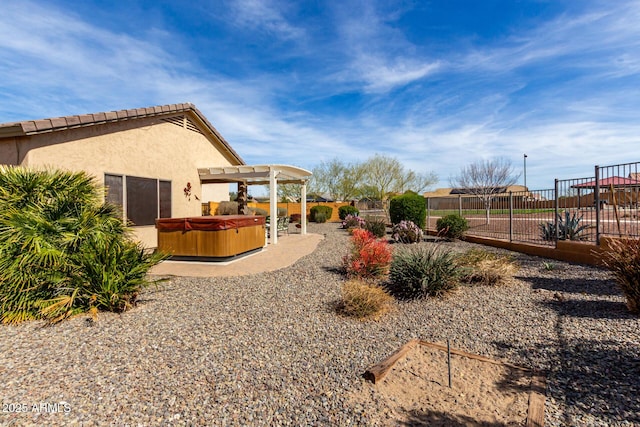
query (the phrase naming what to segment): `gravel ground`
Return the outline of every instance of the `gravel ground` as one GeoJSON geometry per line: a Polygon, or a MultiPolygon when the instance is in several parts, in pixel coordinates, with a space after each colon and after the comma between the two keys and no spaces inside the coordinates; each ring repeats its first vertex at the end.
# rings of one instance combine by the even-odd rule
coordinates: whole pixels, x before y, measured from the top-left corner
{"type": "MultiPolygon", "coordinates": [[[[343,279],[339,271],[341,256],[347,252],[348,235],[335,224],[310,224],[309,231],[327,234],[314,252],[287,268],[275,272],[228,278],[175,278],[143,293],[139,307],[121,315],[104,313],[95,324],[80,316],[49,328],[37,323],[0,327],[0,399],[2,403],[0,425],[81,425],[85,426],[230,425],[392,425],[385,408],[375,398],[360,399],[371,392],[360,375],[413,337],[441,343],[449,338],[454,347],[530,367],[544,369],[547,376],[546,425],[557,426],[640,425],[640,319],[627,313],[623,298],[605,270],[554,261],[545,268],[544,259],[514,253],[521,267],[516,284],[500,287],[466,287],[448,298],[398,303],[394,311],[377,322],[361,322],[338,316],[334,309],[343,279]]],[[[464,250],[477,245],[459,242],[442,244],[453,250],[464,250]]]]}

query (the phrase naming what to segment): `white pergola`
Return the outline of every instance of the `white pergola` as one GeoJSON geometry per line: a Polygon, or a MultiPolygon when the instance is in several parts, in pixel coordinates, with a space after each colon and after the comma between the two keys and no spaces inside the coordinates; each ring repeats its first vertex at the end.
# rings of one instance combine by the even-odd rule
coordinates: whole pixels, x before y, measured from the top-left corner
{"type": "Polygon", "coordinates": [[[301,233],[306,235],[306,184],[312,174],[310,171],[289,165],[283,165],[273,164],[271,165],[248,165],[202,168],[198,169],[201,183],[230,183],[235,182],[247,185],[269,185],[270,195],[270,243],[277,244],[277,187],[278,183],[294,183],[301,184],[301,233]]]}

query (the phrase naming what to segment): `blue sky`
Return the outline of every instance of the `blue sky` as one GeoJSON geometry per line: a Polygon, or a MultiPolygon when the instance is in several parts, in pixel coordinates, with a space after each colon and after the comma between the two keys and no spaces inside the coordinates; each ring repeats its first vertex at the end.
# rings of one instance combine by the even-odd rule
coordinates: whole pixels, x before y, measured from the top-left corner
{"type": "Polygon", "coordinates": [[[395,1],[281,1],[275,0],[155,1],[26,1],[4,1],[0,15],[0,123],[184,102],[193,102],[249,164],[284,163],[311,169],[320,162],[338,158],[346,162],[362,161],[377,152],[396,158],[416,172],[435,172],[441,180],[435,187],[448,187],[450,177],[471,162],[500,156],[511,160],[519,173],[527,153],[527,183],[531,189],[553,188],[553,179],[592,176],[594,166],[640,161],[640,1],[485,0],[395,1]]]}

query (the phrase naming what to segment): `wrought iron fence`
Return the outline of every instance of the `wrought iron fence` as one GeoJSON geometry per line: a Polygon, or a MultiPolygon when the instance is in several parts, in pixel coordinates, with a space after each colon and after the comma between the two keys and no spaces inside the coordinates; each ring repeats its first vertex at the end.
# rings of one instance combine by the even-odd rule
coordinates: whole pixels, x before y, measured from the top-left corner
{"type": "Polygon", "coordinates": [[[601,207],[598,211],[598,216],[596,233],[598,238],[602,235],[627,236],[640,236],[639,206],[640,184],[640,162],[607,166],[595,166],[597,180],[594,184],[594,191],[601,207]]]}
{"type": "Polygon", "coordinates": [[[498,239],[544,245],[555,245],[557,240],[574,240],[598,244],[600,235],[640,236],[640,162],[601,167],[595,165],[595,175],[591,177],[556,180],[553,189],[496,193],[487,201],[473,195],[463,194],[455,196],[430,197],[426,198],[427,210],[427,228],[435,229],[439,218],[449,214],[456,213],[466,218],[470,227],[468,234],[498,239]]]}

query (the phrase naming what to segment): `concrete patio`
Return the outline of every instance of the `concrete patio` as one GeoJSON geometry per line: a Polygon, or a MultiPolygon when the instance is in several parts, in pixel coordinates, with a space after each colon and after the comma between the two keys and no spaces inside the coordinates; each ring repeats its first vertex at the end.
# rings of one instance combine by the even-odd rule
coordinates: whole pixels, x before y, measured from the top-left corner
{"type": "Polygon", "coordinates": [[[277,245],[269,244],[260,251],[223,262],[185,261],[179,261],[167,260],[154,267],[149,273],[153,275],[191,277],[212,277],[248,275],[276,270],[290,266],[299,259],[313,252],[324,236],[319,234],[291,234],[279,236],[277,245]]]}

